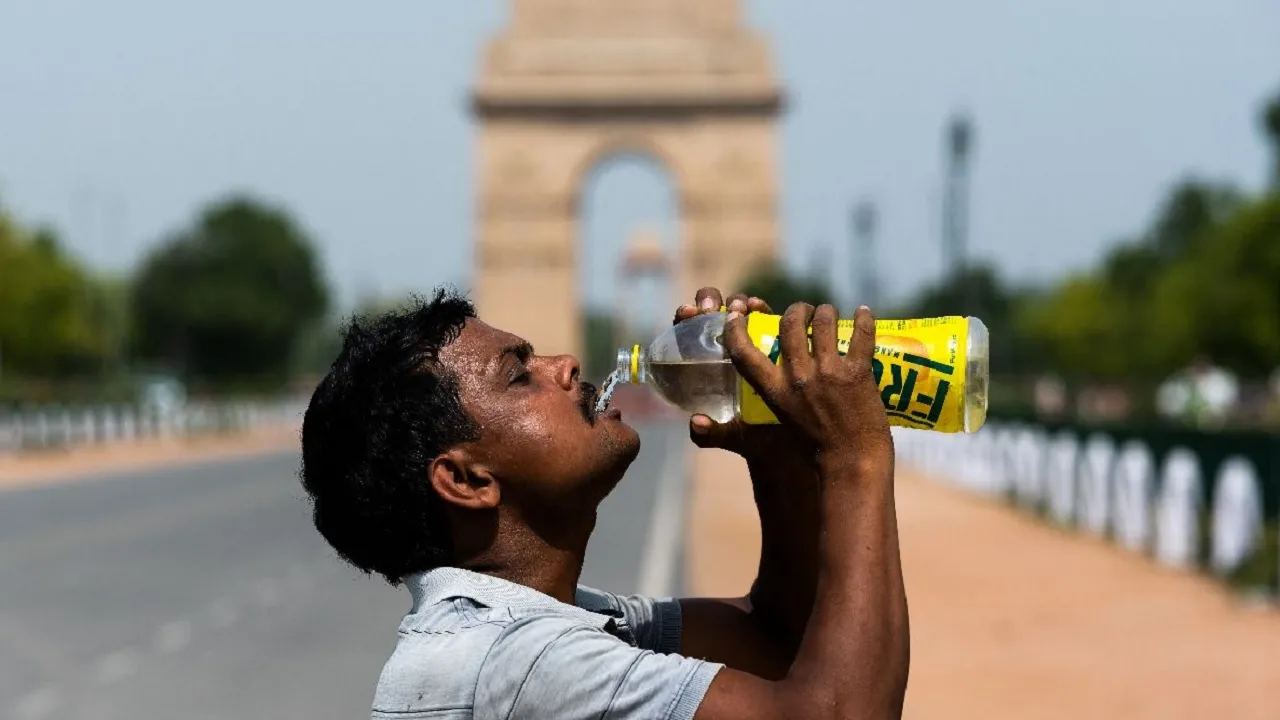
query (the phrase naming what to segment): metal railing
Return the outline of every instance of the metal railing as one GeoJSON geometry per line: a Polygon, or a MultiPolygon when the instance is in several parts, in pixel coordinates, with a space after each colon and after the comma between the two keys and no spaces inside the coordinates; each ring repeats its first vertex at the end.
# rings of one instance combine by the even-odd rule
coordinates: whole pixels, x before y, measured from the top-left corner
{"type": "Polygon", "coordinates": [[[974,435],[953,435],[894,428],[898,461],[967,490],[999,499],[1054,524],[1108,540],[1126,550],[1144,555],[1163,566],[1210,573],[1242,591],[1280,596],[1280,436],[1269,434],[1154,430],[1141,427],[994,420],[974,435]]]}
{"type": "Polygon", "coordinates": [[[58,406],[6,411],[0,407],[0,454],[14,454],[35,451],[66,450],[95,445],[105,445],[151,438],[185,439],[246,432],[256,429],[289,424],[299,424],[306,407],[306,399],[291,398],[273,401],[200,401],[187,403],[171,410],[133,405],[58,406]]]}

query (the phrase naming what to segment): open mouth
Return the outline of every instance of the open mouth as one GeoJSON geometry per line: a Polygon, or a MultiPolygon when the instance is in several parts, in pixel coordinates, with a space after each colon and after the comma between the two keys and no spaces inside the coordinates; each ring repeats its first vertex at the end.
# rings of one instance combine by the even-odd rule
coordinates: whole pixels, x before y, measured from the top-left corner
{"type": "Polygon", "coordinates": [[[610,405],[614,393],[622,379],[618,372],[616,371],[609,375],[602,390],[601,389],[594,409],[597,414],[604,412],[610,405]]]}
{"type": "Polygon", "coordinates": [[[622,419],[620,410],[610,407],[610,399],[609,395],[602,396],[598,388],[590,383],[582,382],[580,386],[579,405],[584,418],[589,423],[594,425],[597,419],[603,417],[615,420],[622,419]]]}
{"type": "Polygon", "coordinates": [[[579,403],[579,407],[585,420],[590,424],[594,424],[600,413],[598,406],[599,394],[597,387],[590,383],[586,382],[580,383],[579,403]]]}

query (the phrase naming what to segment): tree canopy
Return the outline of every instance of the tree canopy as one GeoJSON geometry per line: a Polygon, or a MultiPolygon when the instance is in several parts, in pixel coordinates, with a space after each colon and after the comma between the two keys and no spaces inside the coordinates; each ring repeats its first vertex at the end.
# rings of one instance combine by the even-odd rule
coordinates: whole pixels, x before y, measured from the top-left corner
{"type": "Polygon", "coordinates": [[[154,249],[143,262],[135,280],[131,304],[135,330],[133,347],[138,358],[168,369],[187,379],[215,383],[282,379],[287,375],[297,343],[311,326],[324,318],[330,297],[310,239],[287,213],[246,198],[231,198],[211,205],[190,227],[180,231],[154,249]]]}
{"type": "Polygon", "coordinates": [[[106,289],[98,284],[75,259],[64,251],[55,233],[48,229],[27,229],[0,206],[0,373],[59,377],[99,367],[109,353],[111,344],[102,316],[106,289]]]}
{"type": "Polygon", "coordinates": [[[1138,240],[1118,246],[1096,272],[1070,278],[1021,311],[1019,329],[1026,341],[1043,346],[1051,368],[1066,375],[1107,380],[1159,379],[1202,356],[1239,373],[1257,377],[1280,365],[1280,194],[1246,200],[1235,190],[1187,181],[1175,187],[1150,230],[1138,240]]]}

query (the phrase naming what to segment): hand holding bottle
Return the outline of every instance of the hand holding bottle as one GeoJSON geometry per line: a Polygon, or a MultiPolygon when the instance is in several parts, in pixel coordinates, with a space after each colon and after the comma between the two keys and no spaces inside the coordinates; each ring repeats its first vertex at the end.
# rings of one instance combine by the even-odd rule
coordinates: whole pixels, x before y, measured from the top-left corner
{"type": "MultiPolygon", "coordinates": [[[[721,449],[741,456],[749,461],[764,464],[770,467],[785,467],[793,469],[810,464],[813,460],[813,447],[788,427],[776,424],[747,424],[739,416],[722,423],[702,413],[694,413],[690,419],[690,439],[697,447],[708,449],[721,449]]],[[[696,292],[693,305],[681,305],[676,311],[673,321],[673,326],[699,315],[719,313],[726,309],[730,312],[772,314],[773,310],[763,299],[736,292],[725,299],[718,288],[704,287],[696,292]]]]}
{"type": "Polygon", "coordinates": [[[781,362],[776,365],[755,346],[747,331],[745,316],[732,312],[725,326],[724,345],[738,374],[757,391],[781,421],[802,433],[824,454],[854,448],[871,459],[886,453],[892,459],[892,439],[883,402],[872,368],[876,329],[871,311],[864,306],[857,310],[847,355],[839,354],[837,344],[837,310],[828,304],[815,309],[806,303],[795,303],[785,311],[780,324],[781,362]]]}

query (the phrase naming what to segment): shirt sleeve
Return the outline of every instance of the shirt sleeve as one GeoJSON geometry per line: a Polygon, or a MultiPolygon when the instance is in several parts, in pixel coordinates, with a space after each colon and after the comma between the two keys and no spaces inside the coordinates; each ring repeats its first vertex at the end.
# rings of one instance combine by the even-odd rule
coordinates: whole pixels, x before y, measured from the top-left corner
{"type": "Polygon", "coordinates": [[[671,598],[657,598],[640,595],[623,596],[579,585],[574,603],[585,609],[597,612],[605,611],[620,615],[627,625],[640,648],[660,653],[680,653],[682,645],[682,610],[678,600],[671,598]]]}
{"type": "Polygon", "coordinates": [[[721,665],[670,654],[661,654],[631,646],[603,630],[564,619],[544,617],[522,619],[506,628],[491,648],[478,679],[474,706],[475,716],[522,720],[691,720],[721,665]]]}

